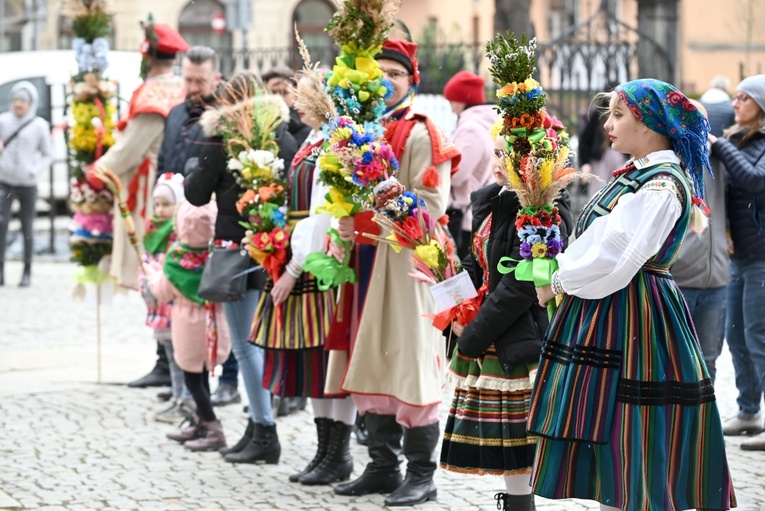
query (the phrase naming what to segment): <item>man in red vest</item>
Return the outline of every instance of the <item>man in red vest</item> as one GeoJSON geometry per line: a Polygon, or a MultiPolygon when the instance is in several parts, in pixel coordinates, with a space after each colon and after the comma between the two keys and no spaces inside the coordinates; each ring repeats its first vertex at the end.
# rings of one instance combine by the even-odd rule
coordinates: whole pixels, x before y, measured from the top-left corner
{"type": "MultiPolygon", "coordinates": [[[[360,495],[372,493],[391,493],[385,500],[385,506],[405,506],[418,504],[437,497],[433,476],[436,468],[435,451],[439,437],[438,411],[441,400],[442,377],[446,362],[444,341],[441,335],[423,315],[435,311],[435,304],[427,286],[410,277],[411,263],[409,250],[397,254],[388,244],[376,246],[365,298],[342,387],[343,391],[350,393],[360,413],[364,414],[368,436],[368,450],[372,460],[358,479],[335,487],[335,493],[342,495],[360,495]],[[398,458],[403,437],[403,455],[407,458],[406,476],[402,481],[398,458]]],[[[411,111],[419,80],[415,43],[399,40],[387,40],[376,58],[382,71],[393,86],[393,94],[386,100],[385,137],[392,147],[400,164],[398,179],[408,190],[416,190],[426,203],[432,218],[444,217],[449,197],[451,176],[457,169],[461,154],[437,126],[425,116],[411,111]]],[[[377,227],[363,214],[354,219],[341,219],[339,232],[344,239],[353,239],[355,233],[369,232],[377,227]]],[[[358,243],[370,240],[356,236],[358,243]]]]}
{"type": "MultiPolygon", "coordinates": [[[[144,27],[146,38],[141,47],[141,52],[144,57],[142,67],[144,82],[134,93],[130,101],[127,117],[118,124],[121,135],[102,157],[94,163],[95,167],[111,170],[120,178],[123,191],[122,199],[126,201],[135,223],[139,245],[142,239],[144,223],[152,208],[150,200],[156,171],[156,159],[164,134],[165,119],[172,108],[183,102],[185,95],[183,79],[173,75],[173,63],[177,53],[187,51],[189,46],[177,31],[165,24],[148,22],[144,27]]],[[[115,210],[114,221],[114,238],[110,272],[119,285],[137,290],[139,260],[127,237],[119,212],[115,210]]]]}

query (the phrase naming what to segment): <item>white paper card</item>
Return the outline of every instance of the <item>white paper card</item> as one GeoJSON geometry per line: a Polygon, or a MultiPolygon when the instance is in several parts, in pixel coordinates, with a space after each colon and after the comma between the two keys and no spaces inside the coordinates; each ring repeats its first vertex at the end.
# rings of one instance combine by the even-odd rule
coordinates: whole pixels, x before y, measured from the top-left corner
{"type": "Polygon", "coordinates": [[[470,298],[477,296],[477,292],[467,271],[463,271],[455,276],[448,279],[440,283],[433,285],[429,288],[433,297],[435,298],[438,313],[442,312],[455,306],[470,298]]]}

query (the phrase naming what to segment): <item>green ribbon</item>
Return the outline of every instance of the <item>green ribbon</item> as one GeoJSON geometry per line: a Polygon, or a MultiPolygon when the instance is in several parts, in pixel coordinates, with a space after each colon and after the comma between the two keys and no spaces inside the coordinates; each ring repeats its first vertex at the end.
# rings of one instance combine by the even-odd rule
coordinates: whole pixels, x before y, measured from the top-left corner
{"type": "Polygon", "coordinates": [[[102,271],[96,263],[92,265],[78,266],[75,270],[74,275],[74,279],[77,284],[86,284],[90,283],[98,285],[108,281],[112,280],[108,273],[102,271]]]}
{"type": "MultiPolygon", "coordinates": [[[[552,275],[558,268],[558,264],[556,259],[547,257],[537,257],[530,260],[526,259],[519,261],[506,256],[501,258],[497,266],[498,272],[503,275],[515,272],[515,276],[518,281],[526,281],[533,282],[536,288],[550,285],[552,280],[552,275]],[[517,263],[512,267],[504,266],[507,262],[517,263]]],[[[551,318],[555,310],[555,300],[550,300],[547,305],[548,315],[551,318]]]]}
{"type": "Polygon", "coordinates": [[[357,280],[357,276],[353,268],[348,267],[351,254],[351,242],[342,241],[336,229],[330,228],[328,231],[330,238],[334,243],[345,248],[345,256],[342,263],[338,262],[336,258],[327,254],[319,252],[308,254],[303,270],[312,274],[317,280],[317,286],[320,291],[326,291],[346,283],[356,284],[357,280]]]}
{"type": "Polygon", "coordinates": [[[517,128],[511,128],[510,133],[511,133],[507,138],[509,143],[513,143],[518,137],[526,138],[533,143],[537,143],[544,139],[546,135],[546,130],[539,128],[534,128],[530,133],[526,127],[521,127],[517,128]]]}

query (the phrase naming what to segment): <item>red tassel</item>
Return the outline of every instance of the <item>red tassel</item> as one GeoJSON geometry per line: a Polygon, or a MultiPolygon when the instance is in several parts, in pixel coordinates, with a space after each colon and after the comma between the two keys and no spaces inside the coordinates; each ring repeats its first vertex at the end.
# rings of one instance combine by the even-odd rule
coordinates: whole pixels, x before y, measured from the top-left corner
{"type": "Polygon", "coordinates": [[[430,166],[425,172],[423,179],[423,184],[425,187],[434,188],[438,187],[440,184],[440,177],[437,170],[435,166],[430,166]]]}
{"type": "Polygon", "coordinates": [[[710,209],[703,200],[697,197],[692,198],[692,203],[700,208],[706,215],[710,215],[711,214],[711,210],[710,209]]]}

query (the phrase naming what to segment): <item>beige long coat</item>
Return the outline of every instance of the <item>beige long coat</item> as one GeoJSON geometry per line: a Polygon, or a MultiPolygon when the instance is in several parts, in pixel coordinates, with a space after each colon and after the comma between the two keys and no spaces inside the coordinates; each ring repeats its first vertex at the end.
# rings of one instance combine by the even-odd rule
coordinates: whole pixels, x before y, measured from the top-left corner
{"type": "MultiPolygon", "coordinates": [[[[136,91],[131,99],[129,118],[124,129],[115,140],[115,144],[94,164],[98,167],[109,169],[115,173],[120,180],[123,192],[123,200],[128,201],[128,188],[144,161],[148,159],[148,174],[140,177],[138,192],[134,198],[136,205],[132,213],[139,247],[142,246],[145,218],[151,215],[153,207],[151,197],[153,186],[156,180],[156,160],[164,135],[165,119],[172,108],[184,100],[184,83],[179,77],[162,75],[148,80],[136,91]]],[[[110,274],[117,279],[117,285],[138,290],[138,274],[139,260],[128,238],[124,223],[115,204],[114,215],[113,244],[110,268],[110,274]]]]}
{"type": "MultiPolygon", "coordinates": [[[[440,402],[445,364],[445,344],[442,336],[423,315],[435,312],[435,304],[427,285],[407,275],[412,270],[411,249],[403,249],[398,255],[387,245],[379,245],[377,249],[370,282],[357,334],[342,387],[346,391],[351,393],[390,396],[406,404],[417,406],[433,405],[440,402]]],[[[425,123],[419,122],[412,130],[400,162],[399,181],[409,189],[417,191],[425,201],[432,217],[436,220],[445,213],[449,197],[451,165],[450,160],[437,166],[440,182],[437,188],[426,188],[422,182],[426,170],[432,166],[431,142],[425,123]]]]}

